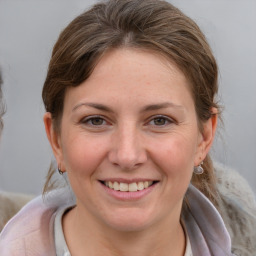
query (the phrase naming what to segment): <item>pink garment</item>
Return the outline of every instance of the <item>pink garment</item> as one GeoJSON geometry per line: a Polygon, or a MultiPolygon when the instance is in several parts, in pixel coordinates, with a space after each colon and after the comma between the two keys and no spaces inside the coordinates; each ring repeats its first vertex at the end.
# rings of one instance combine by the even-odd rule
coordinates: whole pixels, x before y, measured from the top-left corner
{"type": "MultiPolygon", "coordinates": [[[[67,206],[71,206],[75,204],[74,196],[70,195],[70,190],[66,189],[61,189],[50,192],[45,201],[40,196],[29,203],[12,219],[8,223],[5,227],[0,236],[0,256],[51,256],[56,255],[54,244],[53,226],[56,210],[60,207],[67,206]]],[[[184,209],[182,215],[189,237],[191,244],[193,255],[198,256],[232,256],[231,249],[231,243],[230,238],[222,219],[217,211],[210,201],[200,192],[194,187],[191,184],[187,192],[187,197],[190,204],[190,208],[184,209]]]]}
{"type": "Polygon", "coordinates": [[[44,205],[42,199],[38,197],[24,207],[15,217],[10,220],[2,232],[0,238],[0,255],[5,256],[46,256],[51,256],[55,255],[54,241],[53,236],[54,208],[49,208],[44,205]]]}
{"type": "Polygon", "coordinates": [[[231,249],[231,240],[229,234],[221,217],[219,213],[212,203],[197,189],[194,186],[190,185],[188,190],[186,194],[189,204],[189,208],[183,210],[182,214],[191,244],[193,253],[193,255],[198,256],[232,256],[231,249]]]}

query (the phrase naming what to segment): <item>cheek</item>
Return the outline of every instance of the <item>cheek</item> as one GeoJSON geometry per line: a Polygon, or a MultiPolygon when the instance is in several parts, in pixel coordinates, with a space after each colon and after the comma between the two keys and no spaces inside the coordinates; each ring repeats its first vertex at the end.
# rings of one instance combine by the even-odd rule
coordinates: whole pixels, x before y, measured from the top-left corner
{"type": "Polygon", "coordinates": [[[105,155],[106,150],[104,147],[104,143],[98,138],[92,138],[88,136],[66,136],[62,146],[63,150],[63,157],[66,168],[67,171],[71,172],[75,172],[78,177],[85,175],[90,175],[94,172],[97,167],[101,162],[105,155]]]}
{"type": "Polygon", "coordinates": [[[195,147],[192,147],[190,142],[189,144],[186,140],[176,139],[168,141],[164,147],[158,147],[159,151],[158,152],[157,164],[163,176],[164,186],[166,189],[164,194],[162,198],[170,203],[170,205],[176,204],[178,202],[182,202],[192,177],[194,163],[195,147]]]}
{"type": "Polygon", "coordinates": [[[180,136],[176,135],[169,139],[165,139],[164,143],[159,143],[155,148],[155,160],[159,166],[160,166],[166,176],[167,175],[172,180],[180,180],[184,179],[186,180],[190,180],[192,174],[196,149],[196,141],[190,136],[180,136]]]}

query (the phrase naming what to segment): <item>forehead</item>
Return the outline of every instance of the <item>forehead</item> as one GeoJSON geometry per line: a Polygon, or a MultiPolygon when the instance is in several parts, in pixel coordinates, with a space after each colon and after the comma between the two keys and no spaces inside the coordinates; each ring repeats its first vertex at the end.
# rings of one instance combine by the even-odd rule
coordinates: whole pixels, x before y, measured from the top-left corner
{"type": "Polygon", "coordinates": [[[112,76],[120,74],[124,75],[125,74],[131,78],[140,78],[137,76],[139,73],[141,78],[146,79],[144,78],[152,79],[154,75],[157,75],[157,78],[160,79],[162,75],[176,76],[182,79],[186,80],[186,79],[182,71],[180,71],[176,64],[168,58],[163,56],[155,51],[125,47],[119,48],[110,50],[105,53],[96,66],[94,70],[88,80],[91,80],[101,76],[107,76],[108,74],[112,74],[112,76]],[[151,71],[155,70],[155,72],[151,71]]]}
{"type": "Polygon", "coordinates": [[[99,61],[89,78],[76,88],[68,88],[66,95],[68,98],[72,98],[74,104],[83,99],[96,100],[100,98],[101,102],[105,100],[109,105],[112,100],[124,100],[121,98],[130,98],[133,103],[146,100],[151,101],[167,101],[171,100],[173,103],[180,101],[183,97],[192,99],[189,88],[189,84],[183,72],[181,72],[177,66],[166,58],[152,52],[126,48],[110,50],[99,61]]]}

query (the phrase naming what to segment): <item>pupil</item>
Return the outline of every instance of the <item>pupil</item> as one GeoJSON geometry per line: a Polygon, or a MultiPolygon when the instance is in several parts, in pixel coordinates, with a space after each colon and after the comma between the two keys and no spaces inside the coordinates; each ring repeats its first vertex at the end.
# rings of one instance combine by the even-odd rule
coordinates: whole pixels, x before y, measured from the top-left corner
{"type": "Polygon", "coordinates": [[[155,120],[155,124],[158,125],[164,125],[165,123],[165,119],[163,118],[156,118],[155,120]]]}
{"type": "Polygon", "coordinates": [[[95,125],[102,125],[103,121],[101,118],[95,118],[93,119],[92,120],[92,124],[95,125]]]}

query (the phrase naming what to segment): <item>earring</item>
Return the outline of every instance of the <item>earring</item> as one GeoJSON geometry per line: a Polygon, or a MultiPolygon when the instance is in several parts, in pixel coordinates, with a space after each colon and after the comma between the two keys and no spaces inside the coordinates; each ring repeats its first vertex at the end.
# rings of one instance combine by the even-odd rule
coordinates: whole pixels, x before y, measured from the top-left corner
{"type": "Polygon", "coordinates": [[[204,170],[202,166],[203,162],[197,166],[194,167],[194,172],[196,175],[200,175],[204,173],[204,170]]]}
{"type": "Polygon", "coordinates": [[[63,175],[64,172],[62,171],[61,170],[59,166],[58,167],[57,169],[60,175],[63,175]]]}

